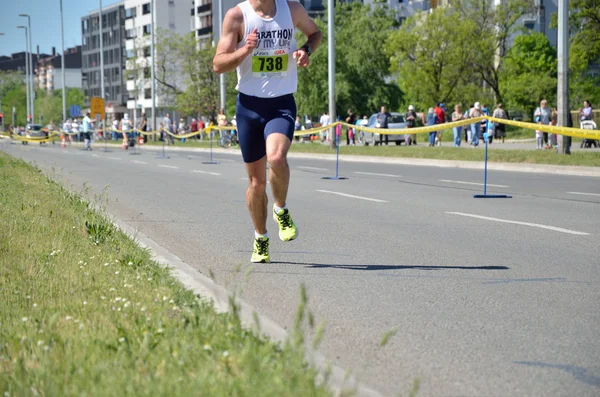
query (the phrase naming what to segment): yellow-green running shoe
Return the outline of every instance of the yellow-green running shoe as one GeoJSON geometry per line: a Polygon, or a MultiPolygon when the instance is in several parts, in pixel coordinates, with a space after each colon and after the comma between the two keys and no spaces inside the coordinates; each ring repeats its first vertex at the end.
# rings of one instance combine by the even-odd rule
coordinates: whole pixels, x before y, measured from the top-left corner
{"type": "Polygon", "coordinates": [[[269,238],[265,237],[258,237],[260,238],[255,238],[254,242],[253,253],[251,259],[251,263],[266,263],[270,262],[269,249],[269,238]]]}
{"type": "Polygon", "coordinates": [[[288,209],[283,209],[278,212],[273,211],[273,218],[277,223],[279,227],[279,236],[282,241],[290,241],[295,239],[298,235],[298,231],[291,217],[288,209]]]}

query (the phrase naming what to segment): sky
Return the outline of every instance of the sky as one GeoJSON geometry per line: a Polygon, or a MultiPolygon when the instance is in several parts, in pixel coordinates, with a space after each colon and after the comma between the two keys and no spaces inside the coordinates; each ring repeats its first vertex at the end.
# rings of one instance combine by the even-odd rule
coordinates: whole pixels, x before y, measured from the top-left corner
{"type": "MultiPolygon", "coordinates": [[[[42,53],[51,54],[52,47],[56,47],[57,54],[61,49],[60,10],[60,0],[0,0],[0,32],[5,34],[0,36],[0,56],[25,51],[25,34],[23,29],[15,28],[19,25],[27,25],[27,18],[17,16],[22,13],[31,15],[31,20],[33,49],[35,53],[38,44],[42,53]]],[[[99,0],[63,0],[65,49],[81,44],[81,18],[90,12],[99,8],[99,0]]],[[[102,0],[103,7],[119,2],[116,0],[102,0]]]]}

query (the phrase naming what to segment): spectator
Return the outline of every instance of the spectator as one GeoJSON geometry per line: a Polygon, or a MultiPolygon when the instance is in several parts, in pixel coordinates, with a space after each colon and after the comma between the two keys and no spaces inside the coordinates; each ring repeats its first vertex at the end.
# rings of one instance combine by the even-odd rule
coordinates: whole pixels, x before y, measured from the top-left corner
{"type": "MultiPolygon", "coordinates": [[[[481,124],[479,120],[478,122],[471,124],[471,145],[478,148],[481,128],[481,124]]],[[[478,118],[482,116],[481,106],[479,102],[475,102],[474,107],[470,111],[469,118],[478,118]]]]}
{"type": "MultiPolygon", "coordinates": [[[[416,127],[417,119],[417,115],[415,111],[415,109],[413,105],[409,105],[408,110],[405,117],[407,125],[407,128],[414,128],[416,127]]],[[[416,134],[405,134],[405,143],[408,145],[415,144],[416,146],[416,134]]]]}
{"type": "Polygon", "coordinates": [[[593,120],[593,110],[590,101],[586,100],[584,102],[584,107],[583,109],[579,109],[580,120],[583,121],[589,120],[593,120]]]}
{"type": "MultiPolygon", "coordinates": [[[[182,118],[181,117],[179,122],[178,129],[178,134],[180,135],[184,135],[186,132],[186,127],[185,120],[182,118]]],[[[181,142],[184,143],[185,143],[185,138],[181,138],[181,142]]]]}
{"type": "MultiPolygon", "coordinates": [[[[435,113],[434,108],[429,108],[429,109],[426,121],[427,126],[432,126],[437,124],[437,116],[435,113]]],[[[437,131],[433,131],[429,133],[429,146],[431,147],[435,146],[435,143],[437,135],[437,131]]]]}
{"type": "MultiPolygon", "coordinates": [[[[347,132],[347,146],[354,145],[355,145],[355,132],[353,128],[348,127],[347,132]]],[[[347,112],[348,116],[346,119],[346,123],[352,125],[354,125],[356,121],[356,117],[351,110],[349,108],[347,112]]]]}
{"type": "MultiPolygon", "coordinates": [[[[460,147],[461,143],[463,126],[459,126],[453,128],[454,143],[454,147],[460,147]]],[[[453,122],[460,121],[464,119],[464,115],[462,112],[460,104],[456,104],[454,107],[454,111],[451,116],[453,122]]]]}
{"type": "MultiPolygon", "coordinates": [[[[437,120],[436,124],[442,124],[446,122],[446,116],[445,107],[443,103],[438,103],[438,104],[434,110],[435,114],[436,114],[437,120]]],[[[437,132],[436,142],[437,146],[441,146],[442,144],[442,139],[443,129],[437,132]]]]}
{"type": "Polygon", "coordinates": [[[217,124],[222,127],[227,126],[228,123],[227,118],[224,112],[224,108],[220,108],[219,113],[217,117],[217,124]]]}
{"type": "MultiPolygon", "coordinates": [[[[330,122],[330,117],[328,113],[329,112],[324,112],[324,114],[320,117],[320,121],[321,127],[329,126],[330,122]]],[[[327,131],[329,130],[324,130],[320,132],[320,136],[321,142],[324,142],[327,138],[327,131]]]]}
{"type": "MultiPolygon", "coordinates": [[[[465,142],[469,144],[471,144],[472,140],[471,133],[471,128],[470,126],[466,126],[465,129],[465,142]]],[[[472,110],[473,108],[474,110],[474,104],[471,104],[469,108],[469,109],[466,110],[464,114],[464,119],[468,119],[472,110]]]]}
{"type": "Polygon", "coordinates": [[[92,127],[92,122],[90,118],[90,113],[88,112],[83,119],[82,123],[82,127],[85,144],[85,149],[89,151],[91,151],[92,127]]]}
{"type": "MultiPolygon", "coordinates": [[[[381,108],[380,112],[376,115],[377,121],[377,127],[383,129],[388,129],[389,127],[389,121],[391,117],[391,114],[387,111],[385,106],[381,106],[381,108]]],[[[388,134],[380,134],[379,137],[379,145],[381,146],[383,142],[383,136],[385,135],[385,140],[386,146],[388,145],[389,141],[389,136],[388,134]]]]}
{"type": "MultiPolygon", "coordinates": [[[[148,130],[148,123],[147,118],[145,113],[143,112],[141,116],[141,119],[139,123],[138,124],[138,129],[141,133],[149,131],[148,130]]],[[[144,143],[148,142],[147,141],[147,136],[146,134],[142,134],[142,138],[144,143]]]]}
{"type": "MultiPolygon", "coordinates": [[[[544,98],[540,103],[540,107],[538,107],[534,113],[534,120],[539,116],[539,121],[537,121],[538,124],[549,125],[551,120],[551,111],[547,104],[547,102],[544,98]]],[[[543,139],[546,150],[550,148],[548,140],[548,133],[543,131],[543,139]]]]}
{"type": "MultiPolygon", "coordinates": [[[[505,141],[506,133],[505,128],[505,124],[498,122],[494,122],[494,132],[496,139],[500,139],[503,144],[505,141]]],[[[508,115],[506,111],[502,108],[502,104],[498,103],[496,108],[493,113],[492,117],[499,119],[508,119],[508,115]]]]}
{"type": "Polygon", "coordinates": [[[73,134],[75,141],[78,142],[80,141],[80,127],[78,123],[76,118],[75,117],[71,123],[71,131],[73,134]]]}
{"type": "Polygon", "coordinates": [[[173,131],[173,123],[171,117],[169,113],[167,113],[162,122],[163,126],[163,132],[161,133],[163,136],[163,140],[167,140],[168,144],[174,144],[174,137],[169,134],[174,132],[173,131]]]}

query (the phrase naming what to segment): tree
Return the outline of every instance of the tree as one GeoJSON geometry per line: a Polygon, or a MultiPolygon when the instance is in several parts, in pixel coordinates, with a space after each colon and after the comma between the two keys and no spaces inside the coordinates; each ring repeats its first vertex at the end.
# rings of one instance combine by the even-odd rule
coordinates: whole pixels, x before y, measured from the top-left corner
{"type": "Polygon", "coordinates": [[[2,97],[2,103],[3,109],[10,109],[10,113],[5,110],[5,125],[12,123],[15,125],[25,125],[26,121],[27,113],[26,97],[27,97],[25,84],[24,83],[5,92],[5,93],[2,97]],[[16,111],[16,120],[12,121],[12,108],[14,107],[16,111]]]}
{"type": "Polygon", "coordinates": [[[495,0],[458,0],[453,6],[458,9],[462,17],[474,23],[474,35],[466,40],[465,44],[471,52],[472,68],[481,81],[485,83],[493,92],[498,103],[503,101],[500,83],[500,75],[504,65],[504,59],[509,49],[511,40],[523,27],[518,23],[521,17],[534,10],[534,0],[511,0],[503,1],[498,4],[495,0]]]}
{"type": "Polygon", "coordinates": [[[24,85],[24,77],[21,73],[13,71],[6,71],[0,70],[0,99],[4,98],[6,94],[16,88],[20,87],[24,85]]]}
{"type": "Polygon", "coordinates": [[[557,80],[557,60],[556,49],[551,46],[545,35],[535,32],[525,35],[521,35],[516,38],[512,47],[507,53],[503,70],[500,76],[502,94],[507,100],[508,105],[516,108],[525,109],[528,115],[532,115],[534,110],[538,106],[541,99],[546,98],[550,104],[555,103],[557,80]]]}
{"type": "Polygon", "coordinates": [[[392,66],[391,70],[397,74],[400,87],[412,104],[423,110],[438,102],[447,102],[465,100],[459,93],[467,81],[471,72],[472,58],[472,52],[469,48],[469,42],[473,40],[475,27],[471,20],[462,18],[460,14],[448,8],[435,8],[429,14],[420,13],[407,19],[400,29],[391,34],[385,46],[387,53],[391,58],[392,66]]]}
{"type": "MultiPolygon", "coordinates": [[[[594,64],[600,64],[600,24],[600,0],[570,0],[569,28],[570,32],[569,63],[570,75],[569,94],[571,107],[581,106],[584,100],[588,100],[595,104],[600,103],[600,77],[594,77],[588,74],[588,66],[594,64]]],[[[557,28],[557,15],[554,13],[551,27],[557,28]]]]}
{"type": "MultiPolygon", "coordinates": [[[[336,95],[336,112],[343,117],[349,107],[357,114],[369,115],[384,105],[393,110],[398,108],[401,98],[401,92],[395,84],[388,83],[390,72],[390,60],[381,47],[398,23],[391,12],[386,7],[364,5],[358,2],[346,3],[338,2],[335,13],[336,95]]],[[[298,71],[298,90],[296,94],[298,113],[316,116],[328,110],[328,61],[327,22],[317,18],[316,22],[323,34],[321,45],[311,57],[310,67],[298,71]]],[[[298,46],[302,45],[304,39],[298,35],[298,46]]]]}
{"type": "Polygon", "coordinates": [[[158,31],[157,50],[156,79],[158,83],[158,92],[161,98],[161,105],[169,107],[183,114],[194,115],[200,114],[215,120],[219,104],[219,77],[213,72],[212,63],[215,49],[197,41],[193,33],[180,35],[166,31],[158,31]]]}

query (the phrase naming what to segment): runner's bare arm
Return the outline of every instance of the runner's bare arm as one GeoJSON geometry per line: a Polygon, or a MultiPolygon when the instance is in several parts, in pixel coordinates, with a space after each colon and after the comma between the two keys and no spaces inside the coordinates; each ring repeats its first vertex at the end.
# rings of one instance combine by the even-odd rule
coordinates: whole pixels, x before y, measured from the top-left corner
{"type": "MultiPolygon", "coordinates": [[[[308,46],[313,53],[317,48],[321,41],[322,35],[320,30],[313,20],[309,17],[304,7],[299,2],[293,1],[287,1],[290,8],[294,25],[306,36],[307,40],[303,46],[308,46]]],[[[293,55],[293,59],[297,59],[297,64],[302,67],[308,66],[310,62],[309,56],[301,46],[293,55]]]]}
{"type": "Polygon", "coordinates": [[[213,68],[215,72],[219,74],[232,71],[241,64],[244,59],[253,51],[257,44],[257,37],[256,30],[251,33],[247,36],[245,46],[236,50],[237,43],[241,41],[244,22],[243,15],[239,7],[235,6],[226,13],[223,23],[222,35],[218,43],[215,56],[213,60],[213,68]]]}

